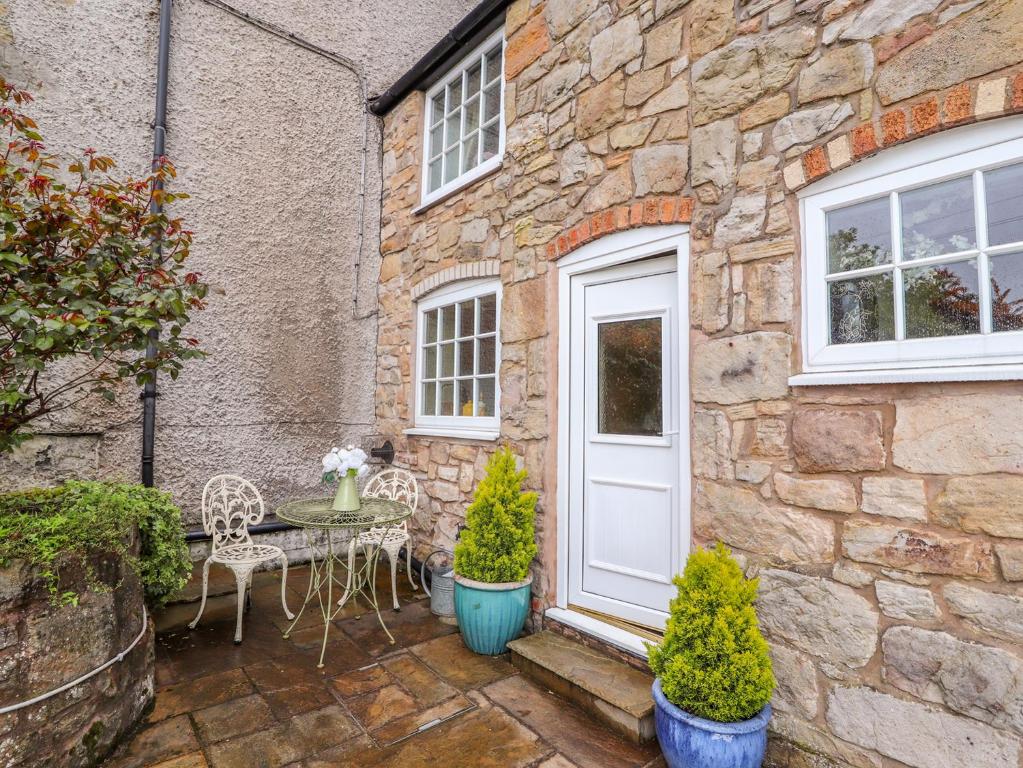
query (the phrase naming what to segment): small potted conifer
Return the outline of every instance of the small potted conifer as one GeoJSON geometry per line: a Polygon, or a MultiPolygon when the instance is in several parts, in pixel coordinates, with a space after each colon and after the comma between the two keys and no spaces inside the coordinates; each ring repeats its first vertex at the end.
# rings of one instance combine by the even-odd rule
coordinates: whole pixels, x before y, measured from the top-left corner
{"type": "Polygon", "coordinates": [[[496,655],[505,652],[507,643],[519,636],[529,611],[532,577],[528,568],[536,553],[534,522],[537,494],[521,490],[527,472],[517,470],[514,456],[507,447],[496,452],[487,465],[486,474],[476,490],[472,504],[467,508],[466,522],[455,548],[455,611],[465,644],[479,654],[496,655]]]}
{"type": "Polygon", "coordinates": [[[673,579],[679,593],[671,602],[669,619],[662,644],[650,647],[649,660],[656,677],[653,687],[656,735],[669,768],[760,768],[767,744],[767,726],[771,713],[770,700],[775,684],[767,643],[760,632],[753,604],[759,582],[746,578],[728,550],[720,542],[713,550],[698,549],[690,555],[683,576],[673,579]]]}

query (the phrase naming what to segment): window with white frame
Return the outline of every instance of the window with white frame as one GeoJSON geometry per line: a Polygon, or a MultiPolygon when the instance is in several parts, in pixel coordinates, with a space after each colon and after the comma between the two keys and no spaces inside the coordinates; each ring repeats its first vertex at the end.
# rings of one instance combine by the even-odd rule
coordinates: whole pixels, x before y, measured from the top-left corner
{"type": "Polygon", "coordinates": [[[418,306],[417,391],[416,427],[446,431],[498,430],[500,396],[497,376],[500,365],[499,316],[501,292],[499,281],[487,280],[458,284],[421,299],[418,306]]]}
{"type": "Polygon", "coordinates": [[[1017,377],[1023,358],[1023,137],[1023,121],[1017,120],[934,137],[917,147],[889,150],[855,173],[852,182],[842,185],[840,173],[821,192],[811,188],[801,202],[804,226],[804,370],[807,374],[845,372],[834,381],[857,381],[849,372],[875,372],[858,380],[883,380],[916,379],[1017,377]],[[955,374],[934,373],[934,368],[957,369],[955,374]]]}
{"type": "Polygon", "coordinates": [[[423,204],[431,202],[500,166],[504,145],[503,95],[503,32],[499,31],[462,60],[426,93],[426,117],[424,124],[423,204]]]}

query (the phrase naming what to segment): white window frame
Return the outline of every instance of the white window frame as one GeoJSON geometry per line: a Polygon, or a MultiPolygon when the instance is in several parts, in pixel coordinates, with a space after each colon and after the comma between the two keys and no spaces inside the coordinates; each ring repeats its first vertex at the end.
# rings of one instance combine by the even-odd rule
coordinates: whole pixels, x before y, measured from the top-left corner
{"type": "MultiPolygon", "coordinates": [[[[987,257],[1023,250],[1023,243],[988,247],[985,192],[981,172],[1023,161],[1023,118],[1008,118],[950,131],[895,148],[811,186],[799,194],[802,226],[803,295],[803,373],[790,378],[790,385],[1023,378],[1023,330],[991,333],[987,257]],[[898,265],[901,253],[899,212],[895,195],[906,190],[973,174],[977,238],[976,249],[912,262],[914,266],[977,259],[981,296],[981,334],[831,345],[829,335],[830,316],[826,282],[828,266],[826,212],[889,194],[893,225],[893,262],[898,265]]],[[[901,308],[899,269],[894,283],[897,318],[901,308]]]]}
{"type": "MultiPolygon", "coordinates": [[[[417,211],[443,199],[501,167],[505,148],[505,58],[506,45],[503,28],[493,34],[450,68],[445,73],[426,93],[423,113],[421,179],[421,202],[417,211]],[[429,178],[431,105],[433,97],[443,91],[457,72],[462,78],[462,92],[464,97],[468,70],[483,59],[485,52],[499,42],[502,47],[501,61],[499,114],[497,119],[499,128],[497,153],[468,171],[462,173],[434,190],[429,192],[429,178]]],[[[460,140],[464,131],[465,111],[461,111],[460,140]]],[[[481,83],[481,100],[485,83],[481,83]]],[[[481,122],[479,130],[483,131],[481,122]]],[[[482,143],[482,132],[479,139],[482,143]]]]}
{"type": "MultiPolygon", "coordinates": [[[[472,439],[495,440],[499,437],[501,392],[500,381],[501,351],[501,318],[502,284],[496,277],[456,282],[432,292],[418,301],[416,307],[416,341],[414,365],[414,380],[415,428],[406,430],[404,434],[446,436],[472,439]],[[424,314],[436,308],[491,294],[496,294],[495,341],[495,396],[493,416],[454,416],[422,415],[423,367],[426,359],[423,351],[425,328],[424,314]]],[[[456,339],[458,324],[456,315],[456,339]]]]}

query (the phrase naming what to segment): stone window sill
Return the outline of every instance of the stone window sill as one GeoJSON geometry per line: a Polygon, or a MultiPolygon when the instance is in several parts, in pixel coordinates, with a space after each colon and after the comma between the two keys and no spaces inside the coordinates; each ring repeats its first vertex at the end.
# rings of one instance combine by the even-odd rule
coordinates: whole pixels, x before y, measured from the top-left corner
{"type": "Polygon", "coordinates": [[[419,427],[404,430],[403,434],[407,436],[437,437],[472,440],[495,441],[500,438],[500,430],[474,429],[446,429],[442,427],[419,427]]]}
{"type": "Polygon", "coordinates": [[[789,377],[788,382],[789,386],[819,386],[861,384],[893,384],[898,383],[1019,380],[1023,378],[1023,365],[978,365],[884,369],[849,371],[818,371],[799,374],[789,377]]]}

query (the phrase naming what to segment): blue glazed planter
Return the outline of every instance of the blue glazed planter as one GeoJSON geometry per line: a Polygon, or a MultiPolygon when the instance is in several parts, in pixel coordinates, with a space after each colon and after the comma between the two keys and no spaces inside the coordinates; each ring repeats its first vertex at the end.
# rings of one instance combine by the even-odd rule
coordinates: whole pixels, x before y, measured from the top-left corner
{"type": "Polygon", "coordinates": [[[498,655],[505,652],[507,643],[517,637],[522,629],[529,611],[532,576],[523,581],[492,584],[470,580],[456,574],[454,596],[456,617],[466,646],[477,653],[485,655],[498,655]]]}
{"type": "Polygon", "coordinates": [[[653,683],[653,694],[655,701],[655,728],[664,758],[670,768],[760,768],[765,753],[767,741],[767,727],[772,711],[769,703],[752,719],[733,723],[721,723],[694,716],[677,707],[664,697],[659,679],[653,683]]]}

